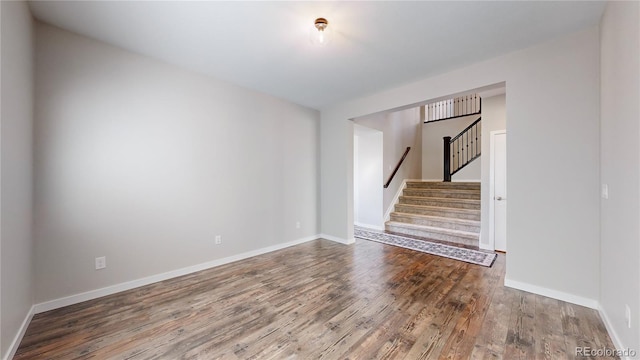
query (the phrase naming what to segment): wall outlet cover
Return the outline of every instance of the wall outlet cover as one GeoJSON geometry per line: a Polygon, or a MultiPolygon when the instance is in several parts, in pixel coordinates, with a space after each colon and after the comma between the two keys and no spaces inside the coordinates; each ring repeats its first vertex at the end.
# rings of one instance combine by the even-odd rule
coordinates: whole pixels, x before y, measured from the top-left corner
{"type": "Polygon", "coordinates": [[[106,268],[106,257],[102,256],[104,257],[96,257],[95,260],[95,268],[96,270],[100,270],[106,268]]]}

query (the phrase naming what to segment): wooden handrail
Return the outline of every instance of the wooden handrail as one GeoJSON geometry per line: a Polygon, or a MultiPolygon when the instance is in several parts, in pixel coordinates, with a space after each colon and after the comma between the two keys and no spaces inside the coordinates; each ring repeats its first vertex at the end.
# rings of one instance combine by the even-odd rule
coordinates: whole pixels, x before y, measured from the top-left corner
{"type": "Polygon", "coordinates": [[[455,137],[451,138],[450,142],[454,142],[456,140],[473,127],[479,122],[481,121],[481,117],[480,117],[477,119],[463,130],[458,134],[455,137]]]}
{"type": "Polygon", "coordinates": [[[390,176],[387,181],[383,186],[385,189],[389,186],[400,167],[405,159],[411,148],[409,147],[407,147],[402,157],[399,161],[394,170],[390,176]]]}

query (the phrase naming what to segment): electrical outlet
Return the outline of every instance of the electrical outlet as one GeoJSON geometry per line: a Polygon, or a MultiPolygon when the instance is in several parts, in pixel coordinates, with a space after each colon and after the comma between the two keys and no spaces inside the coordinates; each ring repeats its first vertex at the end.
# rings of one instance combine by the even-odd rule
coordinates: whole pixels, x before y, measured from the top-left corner
{"type": "Polygon", "coordinates": [[[628,328],[631,328],[631,312],[630,307],[627,303],[625,306],[625,318],[628,328]]]}
{"type": "Polygon", "coordinates": [[[221,235],[216,235],[215,238],[215,243],[216,245],[220,245],[222,242],[222,240],[221,235]]]}
{"type": "Polygon", "coordinates": [[[296,224],[296,229],[300,229],[301,226],[300,221],[297,221],[296,224]]]}
{"type": "Polygon", "coordinates": [[[106,257],[102,256],[104,257],[96,257],[95,260],[95,269],[98,270],[106,268],[106,257]]]}
{"type": "Polygon", "coordinates": [[[602,195],[601,193],[602,198],[607,199],[609,198],[609,192],[608,185],[606,184],[602,184],[602,195]]]}

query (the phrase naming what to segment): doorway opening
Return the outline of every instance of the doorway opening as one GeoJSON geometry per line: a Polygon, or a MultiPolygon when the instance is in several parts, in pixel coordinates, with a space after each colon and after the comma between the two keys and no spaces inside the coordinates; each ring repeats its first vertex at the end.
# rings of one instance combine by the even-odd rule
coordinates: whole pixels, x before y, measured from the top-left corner
{"type": "MultiPolygon", "coordinates": [[[[491,229],[489,225],[495,225],[490,217],[493,196],[488,192],[494,187],[490,183],[490,163],[492,151],[489,140],[491,132],[506,129],[506,83],[499,83],[491,86],[429,100],[416,104],[354,119],[354,224],[372,229],[449,242],[464,247],[488,250],[495,250],[495,228],[491,229]],[[473,140],[478,136],[478,143],[473,146],[481,146],[481,156],[451,178],[452,188],[448,193],[431,191],[442,188],[444,158],[443,137],[461,130],[447,128],[456,127],[463,129],[476,121],[479,114],[482,118],[482,128],[476,127],[473,140]],[[474,93],[482,97],[481,111],[468,116],[458,116],[451,120],[430,121],[426,117],[433,108],[428,106],[435,102],[446,103],[447,98],[455,99],[474,93]],[[382,135],[382,150],[378,148],[375,174],[362,165],[363,128],[368,128],[382,135]],[[447,233],[441,236],[432,232],[424,236],[414,230],[420,226],[440,228],[467,236],[462,243],[447,233]],[[403,161],[396,176],[388,181],[389,176],[405,153],[407,159],[403,161]],[[398,230],[398,222],[408,223],[409,231],[398,230]],[[444,205],[431,203],[432,198],[445,199],[444,205]],[[420,204],[420,198],[428,198],[426,203],[420,204]],[[426,205],[420,210],[416,205],[426,205]],[[380,194],[382,194],[382,206],[380,206],[380,194]],[[384,187],[385,182],[389,183],[389,187],[384,187]],[[459,194],[463,199],[456,199],[459,194]],[[479,138],[486,139],[482,143],[479,138]],[[368,185],[362,182],[368,180],[368,185]],[[372,203],[376,206],[366,206],[372,203]]],[[[507,246],[499,242],[498,249],[505,251],[507,246]]],[[[498,230],[497,235],[503,234],[506,242],[506,231],[498,230]]],[[[506,155],[503,163],[506,170],[506,155]]],[[[503,224],[506,230],[506,215],[503,224]]],[[[506,214],[506,202],[503,207],[506,214]]]]}

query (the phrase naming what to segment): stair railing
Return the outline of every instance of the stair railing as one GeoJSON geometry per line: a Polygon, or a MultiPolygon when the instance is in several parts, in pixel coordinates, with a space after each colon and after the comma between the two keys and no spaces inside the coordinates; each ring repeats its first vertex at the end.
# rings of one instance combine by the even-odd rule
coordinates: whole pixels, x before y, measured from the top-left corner
{"type": "Polygon", "coordinates": [[[409,147],[407,147],[402,157],[399,161],[392,173],[385,184],[382,186],[386,189],[389,186],[400,167],[407,156],[411,148],[409,147]]]}
{"type": "Polygon", "coordinates": [[[443,177],[445,182],[450,182],[452,176],[481,155],[481,117],[480,117],[452,139],[451,136],[443,137],[444,153],[444,166],[443,177]]]}
{"type": "Polygon", "coordinates": [[[471,94],[454,98],[436,102],[425,105],[425,123],[451,119],[472,115],[481,114],[482,104],[481,97],[477,94],[471,94]]]}

